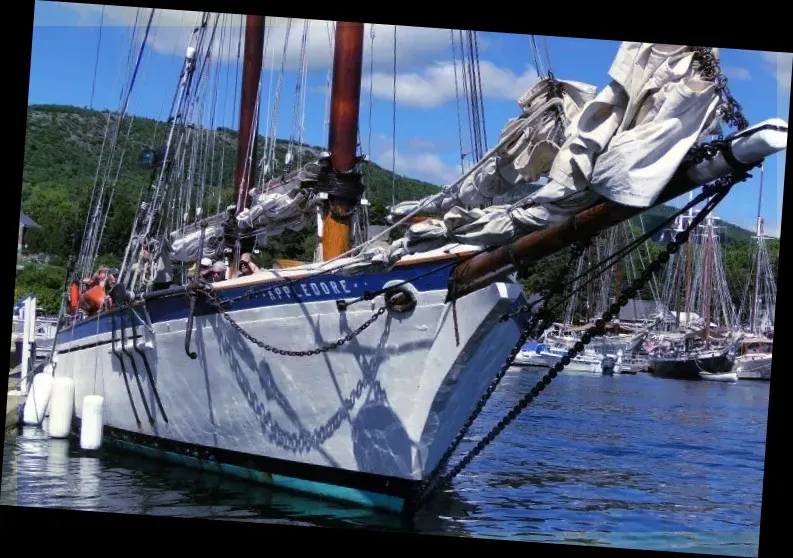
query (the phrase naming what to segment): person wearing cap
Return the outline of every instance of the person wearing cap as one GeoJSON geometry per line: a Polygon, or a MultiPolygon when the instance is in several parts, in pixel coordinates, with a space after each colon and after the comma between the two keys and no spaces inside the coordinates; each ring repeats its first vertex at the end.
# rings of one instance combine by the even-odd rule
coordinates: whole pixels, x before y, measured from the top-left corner
{"type": "Polygon", "coordinates": [[[212,259],[205,257],[198,262],[193,264],[188,271],[188,279],[191,280],[199,278],[204,278],[211,269],[212,263],[212,259]]]}
{"type": "Polygon", "coordinates": [[[251,253],[245,253],[240,256],[239,272],[239,276],[247,276],[259,272],[259,268],[252,260],[251,253]]]}

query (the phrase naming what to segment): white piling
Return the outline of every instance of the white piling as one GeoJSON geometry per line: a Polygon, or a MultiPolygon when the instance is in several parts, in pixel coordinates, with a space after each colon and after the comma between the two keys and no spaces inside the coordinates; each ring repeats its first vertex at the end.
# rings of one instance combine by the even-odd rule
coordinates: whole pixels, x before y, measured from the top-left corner
{"type": "Polygon", "coordinates": [[[71,428],[74,406],[74,382],[71,378],[63,377],[55,377],[52,383],[51,402],[49,421],[49,436],[53,438],[67,438],[71,432],[71,428]]]}
{"type": "Polygon", "coordinates": [[[28,394],[28,375],[30,371],[31,360],[31,344],[35,338],[35,322],[36,302],[34,297],[28,297],[24,302],[22,310],[23,320],[22,343],[22,351],[20,365],[20,379],[19,388],[24,394],[28,394]]]}
{"type": "Polygon", "coordinates": [[[53,377],[46,370],[34,376],[31,388],[24,405],[23,418],[23,424],[30,426],[40,425],[44,418],[51,398],[52,384],[53,377]]]}
{"type": "Polygon", "coordinates": [[[103,397],[96,395],[88,395],[83,399],[80,443],[82,450],[96,450],[100,448],[102,443],[103,429],[103,397]]]}
{"type": "MultiPolygon", "coordinates": [[[[53,371],[54,373],[54,365],[52,362],[48,362],[44,367],[42,373],[51,376],[50,385],[51,386],[52,381],[51,381],[54,376],[53,371]]],[[[50,387],[50,395],[48,398],[48,402],[44,414],[45,418],[49,416],[52,404],[51,391],[50,387]]]]}

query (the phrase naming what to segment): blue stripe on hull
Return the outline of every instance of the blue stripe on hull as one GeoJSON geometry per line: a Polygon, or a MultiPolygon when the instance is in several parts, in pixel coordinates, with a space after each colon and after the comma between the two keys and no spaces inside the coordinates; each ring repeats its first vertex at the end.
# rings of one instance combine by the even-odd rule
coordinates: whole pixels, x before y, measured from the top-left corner
{"type": "Polygon", "coordinates": [[[241,479],[253,481],[264,484],[344,502],[348,502],[368,507],[399,513],[403,512],[404,502],[401,498],[355,489],[280,475],[273,475],[260,471],[232,465],[203,460],[197,458],[121,440],[115,440],[111,442],[121,448],[149,457],[196,469],[218,473],[241,479]]]}
{"type": "MultiPolygon", "coordinates": [[[[420,292],[446,289],[448,277],[452,269],[449,261],[438,261],[429,263],[396,268],[386,273],[365,273],[351,277],[324,275],[304,278],[288,284],[280,283],[221,290],[221,300],[227,300],[253,292],[257,293],[253,297],[234,301],[233,310],[239,310],[270,307],[307,302],[331,301],[362,297],[366,291],[376,291],[391,281],[407,281],[420,292]],[[427,275],[417,279],[412,280],[423,273],[427,275]]],[[[70,328],[64,328],[57,336],[56,344],[71,342],[112,331],[112,318],[115,314],[116,328],[130,328],[133,320],[129,313],[110,312],[93,319],[87,319],[70,328]]],[[[175,320],[187,319],[189,312],[189,298],[185,293],[171,297],[149,300],[146,305],[153,324],[175,320]]],[[[214,308],[199,298],[195,314],[200,316],[216,313],[214,308]]]]}

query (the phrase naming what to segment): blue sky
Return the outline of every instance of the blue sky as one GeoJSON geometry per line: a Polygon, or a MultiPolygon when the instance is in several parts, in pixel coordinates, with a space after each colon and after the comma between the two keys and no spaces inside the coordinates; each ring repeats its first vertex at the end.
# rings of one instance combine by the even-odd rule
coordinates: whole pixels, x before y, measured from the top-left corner
{"type": "MultiPolygon", "coordinates": [[[[374,24],[374,49],[371,45],[370,25],[366,28],[361,109],[361,137],[364,150],[380,165],[391,170],[394,159],[399,173],[440,185],[456,179],[460,168],[460,141],[450,30],[402,27],[396,29],[397,55],[396,133],[392,132],[394,25],[374,24]],[[373,115],[369,124],[370,89],[373,115]]],[[[121,90],[136,14],[138,18],[138,40],[151,10],[97,5],[36,1],[28,104],[65,104],[115,110],[120,106],[121,90]],[[103,22],[95,84],[94,74],[101,17],[103,22]]],[[[173,95],[189,35],[200,14],[157,9],[129,110],[134,115],[165,119],[173,95]]],[[[479,55],[485,101],[486,136],[492,147],[506,121],[519,113],[516,100],[537,78],[528,36],[480,32],[479,55]]],[[[729,86],[751,123],[774,117],[788,119],[792,55],[722,48],[722,68],[730,81],[729,86]]],[[[553,73],[560,78],[586,82],[601,88],[609,82],[608,70],[620,43],[612,41],[537,36],[538,47],[548,52],[553,73]]],[[[304,142],[323,146],[326,142],[324,125],[327,77],[331,62],[328,22],[311,21],[305,60],[308,67],[304,142]]],[[[220,21],[228,46],[217,54],[223,61],[218,68],[218,101],[214,126],[238,127],[233,95],[241,15],[222,15],[220,21]]],[[[303,20],[292,20],[292,25],[284,68],[285,76],[278,116],[278,138],[290,137],[303,20]]],[[[762,210],[768,234],[778,235],[784,177],[785,151],[766,161],[762,210]]],[[[754,178],[736,187],[715,214],[729,221],[754,230],[760,172],[754,178]]],[[[272,97],[271,75],[278,80],[285,34],[285,20],[278,20],[273,27],[265,49],[262,104],[272,97]]],[[[468,151],[467,121],[463,120],[463,151],[468,151]]],[[[267,108],[262,111],[260,133],[266,133],[267,108]]]]}

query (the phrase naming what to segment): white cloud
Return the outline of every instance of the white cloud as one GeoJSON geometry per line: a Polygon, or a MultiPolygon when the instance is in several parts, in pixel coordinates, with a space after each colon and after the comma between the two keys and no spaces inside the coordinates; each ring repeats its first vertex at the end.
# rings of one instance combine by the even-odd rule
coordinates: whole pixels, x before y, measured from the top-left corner
{"type": "MultiPolygon", "coordinates": [[[[439,54],[451,51],[449,29],[440,29],[398,26],[397,31],[398,63],[401,67],[426,64],[439,54]]],[[[201,21],[202,12],[158,9],[155,14],[150,37],[151,47],[158,53],[171,54],[177,44],[176,53],[183,53],[187,46],[192,31],[201,21]]],[[[333,21],[310,20],[306,51],[306,61],[309,71],[329,69],[332,65],[332,51],[330,47],[333,21]]],[[[393,67],[394,25],[365,24],[364,35],[364,63],[367,70],[370,65],[371,31],[374,26],[374,69],[388,70],[393,67]]],[[[276,68],[280,68],[288,18],[266,17],[265,24],[268,29],[267,50],[264,65],[268,69],[273,52],[276,68]]],[[[224,59],[236,59],[241,25],[244,17],[237,14],[220,14],[216,36],[218,43],[220,28],[224,28],[224,47],[221,54],[224,59]]],[[[151,9],[108,5],[104,9],[104,25],[133,26],[137,15],[139,25],[145,25],[151,9]]],[[[299,64],[303,26],[306,20],[292,18],[285,67],[286,71],[295,71],[299,64]]],[[[101,5],[65,3],[61,5],[71,9],[78,14],[78,25],[95,26],[100,22],[101,5]]],[[[210,28],[215,22],[215,13],[209,18],[210,28]]]]}
{"type": "Polygon", "coordinates": [[[747,80],[751,79],[751,74],[748,69],[742,67],[736,66],[726,66],[723,70],[726,77],[732,80],[747,80]]]}
{"type": "MultiPolygon", "coordinates": [[[[456,170],[445,163],[436,153],[402,153],[397,149],[395,160],[396,173],[405,176],[440,185],[446,185],[456,180],[459,176],[459,169],[456,170]]],[[[376,163],[390,171],[392,167],[393,150],[388,150],[377,157],[376,163]]]]}
{"type": "Polygon", "coordinates": [[[387,134],[373,134],[372,143],[372,160],[385,169],[390,171],[393,167],[397,174],[421,180],[438,185],[447,185],[458,179],[461,171],[458,165],[451,166],[447,164],[439,154],[447,151],[443,147],[443,142],[434,142],[430,140],[420,140],[416,138],[405,139],[405,149],[397,148],[395,154],[392,140],[387,134]]]}
{"type": "MultiPolygon", "coordinates": [[[[434,108],[456,98],[457,90],[455,83],[455,70],[453,62],[437,62],[421,72],[399,73],[396,78],[396,103],[421,108],[434,108]]],[[[515,100],[538,81],[536,70],[529,65],[520,77],[509,69],[497,66],[489,61],[484,60],[479,63],[484,98],[492,99],[515,100]]],[[[394,78],[392,73],[375,72],[372,76],[364,76],[362,86],[368,90],[371,82],[373,96],[388,100],[393,98],[394,78]]],[[[460,66],[458,64],[457,73],[458,80],[462,79],[460,66]]],[[[461,96],[463,86],[458,85],[461,96]]]]}
{"type": "Polygon", "coordinates": [[[782,92],[789,93],[791,88],[791,76],[793,69],[793,53],[779,52],[761,52],[762,56],[766,64],[768,70],[775,76],[779,88],[782,92]]]}
{"type": "Polygon", "coordinates": [[[779,239],[780,237],[781,226],[778,224],[771,226],[765,223],[764,228],[764,235],[772,237],[779,239]]]}

